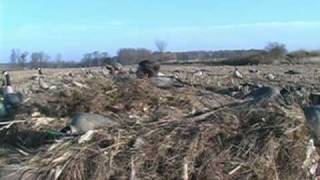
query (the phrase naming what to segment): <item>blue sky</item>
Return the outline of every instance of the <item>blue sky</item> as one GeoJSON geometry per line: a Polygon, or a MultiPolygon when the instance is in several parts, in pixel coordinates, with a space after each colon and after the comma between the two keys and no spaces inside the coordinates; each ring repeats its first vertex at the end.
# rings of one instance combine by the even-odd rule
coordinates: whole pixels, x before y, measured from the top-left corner
{"type": "Polygon", "coordinates": [[[54,57],[57,53],[61,53],[65,59],[80,59],[84,53],[96,50],[109,52],[111,55],[115,55],[119,48],[128,47],[142,47],[155,50],[154,41],[158,39],[166,41],[168,45],[168,49],[173,51],[196,50],[242,49],[255,48],[263,48],[267,42],[276,41],[286,43],[288,48],[292,50],[301,48],[308,49],[320,49],[320,0],[231,0],[227,1],[213,0],[103,0],[0,0],[0,58],[2,62],[8,60],[11,48],[18,48],[22,51],[45,51],[54,57]]]}

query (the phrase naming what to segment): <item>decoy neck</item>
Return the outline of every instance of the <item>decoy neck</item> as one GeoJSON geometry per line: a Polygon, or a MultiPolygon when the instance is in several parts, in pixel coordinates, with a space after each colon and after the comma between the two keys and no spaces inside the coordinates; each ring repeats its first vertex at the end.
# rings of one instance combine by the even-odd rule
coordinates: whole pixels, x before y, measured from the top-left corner
{"type": "Polygon", "coordinates": [[[4,86],[4,94],[10,94],[15,93],[15,92],[12,86],[11,87],[11,82],[9,73],[6,71],[3,72],[3,73],[5,77],[4,80],[4,84],[3,82],[4,86]]]}
{"type": "Polygon", "coordinates": [[[38,68],[38,71],[39,75],[43,75],[43,73],[41,68],[38,68]]]}
{"type": "Polygon", "coordinates": [[[2,74],[4,74],[6,83],[5,82],[6,86],[11,86],[11,82],[9,73],[6,71],[2,74]]]}

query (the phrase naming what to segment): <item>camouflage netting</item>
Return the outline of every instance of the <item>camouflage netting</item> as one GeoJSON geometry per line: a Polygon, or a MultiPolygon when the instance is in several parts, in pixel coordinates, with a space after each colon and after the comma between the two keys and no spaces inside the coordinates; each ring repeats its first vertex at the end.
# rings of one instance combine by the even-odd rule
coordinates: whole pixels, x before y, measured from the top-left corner
{"type": "Polygon", "coordinates": [[[301,109],[298,105],[284,106],[277,101],[273,101],[257,104],[248,103],[231,97],[206,91],[191,87],[160,89],[151,85],[147,80],[139,80],[128,78],[121,78],[113,79],[98,75],[81,81],[69,80],[65,77],[61,78],[62,85],[57,82],[54,90],[30,92],[30,99],[25,105],[33,110],[33,114],[27,122],[15,124],[9,128],[0,131],[1,138],[0,179],[22,179],[26,180],[43,179],[75,180],[132,179],[270,179],[309,179],[308,169],[303,169],[303,164],[306,159],[307,146],[310,136],[304,124],[304,117],[301,109]],[[120,123],[120,127],[94,130],[77,137],[64,137],[58,138],[49,133],[53,130],[59,131],[66,126],[69,120],[77,112],[89,112],[98,113],[112,118],[120,123]]]}

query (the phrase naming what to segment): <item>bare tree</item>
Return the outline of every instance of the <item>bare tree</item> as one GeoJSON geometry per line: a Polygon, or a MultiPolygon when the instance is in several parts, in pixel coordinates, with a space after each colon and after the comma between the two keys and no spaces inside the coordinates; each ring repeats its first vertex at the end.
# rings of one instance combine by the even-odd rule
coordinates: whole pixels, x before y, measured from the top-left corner
{"type": "Polygon", "coordinates": [[[63,68],[64,64],[63,59],[62,61],[62,56],[59,52],[58,55],[57,53],[55,57],[52,65],[57,68],[63,68]]]}
{"type": "Polygon", "coordinates": [[[103,52],[95,51],[91,53],[88,53],[84,54],[83,58],[81,59],[81,63],[79,63],[83,66],[90,66],[88,67],[95,66],[100,66],[106,64],[108,64],[111,60],[111,58],[107,52],[103,52]]]}
{"type": "Polygon", "coordinates": [[[18,49],[12,49],[11,55],[10,58],[10,63],[13,65],[15,65],[17,62],[19,58],[20,54],[20,53],[18,49]]]}
{"type": "Polygon", "coordinates": [[[155,44],[160,54],[160,59],[158,60],[163,61],[164,59],[164,54],[167,47],[167,43],[165,41],[161,40],[155,40],[155,44]]]}
{"type": "Polygon", "coordinates": [[[18,66],[24,68],[27,62],[27,57],[29,53],[25,51],[25,52],[22,53],[19,57],[18,62],[18,66]]]}
{"type": "Polygon", "coordinates": [[[33,68],[40,67],[46,67],[48,65],[50,58],[50,56],[43,52],[35,52],[31,54],[31,61],[30,63],[33,68]]]}
{"type": "Polygon", "coordinates": [[[265,48],[265,49],[269,54],[271,57],[276,58],[280,58],[284,57],[287,53],[288,52],[286,48],[286,45],[281,43],[275,42],[270,42],[272,43],[268,43],[266,47],[265,48]]]}
{"type": "Polygon", "coordinates": [[[57,55],[56,53],[55,60],[57,62],[61,62],[62,60],[62,56],[59,52],[57,55]]]}
{"type": "Polygon", "coordinates": [[[155,40],[155,44],[157,48],[160,53],[164,53],[167,47],[167,43],[165,41],[161,40],[155,40]]]}
{"type": "Polygon", "coordinates": [[[108,58],[109,56],[110,55],[106,52],[102,52],[101,54],[101,58],[108,58]]]}

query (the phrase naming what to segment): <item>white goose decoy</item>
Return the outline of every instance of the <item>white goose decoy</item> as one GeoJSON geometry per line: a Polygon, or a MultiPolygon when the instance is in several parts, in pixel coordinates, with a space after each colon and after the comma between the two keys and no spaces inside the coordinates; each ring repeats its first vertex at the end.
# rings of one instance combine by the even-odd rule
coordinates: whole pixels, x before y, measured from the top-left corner
{"type": "Polygon", "coordinates": [[[74,135],[82,134],[90,130],[92,130],[105,127],[113,127],[118,125],[118,123],[111,119],[98,114],[88,113],[79,113],[75,115],[75,116],[71,121],[69,126],[68,127],[63,129],[62,132],[68,133],[74,135]]]}
{"type": "Polygon", "coordinates": [[[166,76],[166,75],[160,72],[158,72],[157,76],[162,77],[166,76]]]}
{"type": "Polygon", "coordinates": [[[234,73],[233,72],[234,77],[241,79],[243,79],[243,75],[239,72],[238,68],[235,68],[234,73]]]}
{"type": "Polygon", "coordinates": [[[38,68],[38,73],[39,77],[38,79],[39,87],[42,89],[47,90],[51,87],[44,81],[44,78],[43,73],[41,68],[38,68]]]}
{"type": "Polygon", "coordinates": [[[269,73],[265,75],[265,78],[269,80],[273,80],[277,77],[271,73],[269,73]]]}
{"type": "Polygon", "coordinates": [[[194,72],[193,75],[199,77],[203,76],[204,74],[205,73],[201,70],[198,70],[194,72]]]}
{"type": "Polygon", "coordinates": [[[41,89],[48,90],[50,88],[48,84],[45,82],[43,78],[39,78],[39,86],[41,89]]]}
{"type": "Polygon", "coordinates": [[[182,87],[185,85],[180,81],[179,80],[179,79],[173,77],[163,76],[159,76],[157,77],[151,77],[150,80],[151,84],[152,84],[158,87],[159,88],[163,88],[163,89],[175,87],[182,87]]]}

